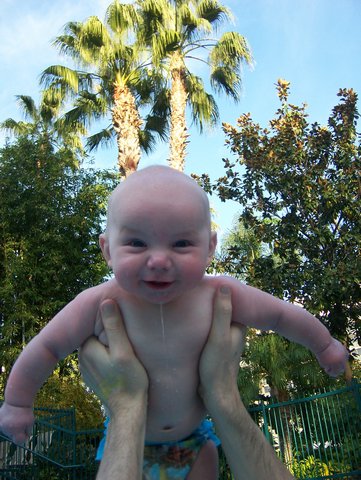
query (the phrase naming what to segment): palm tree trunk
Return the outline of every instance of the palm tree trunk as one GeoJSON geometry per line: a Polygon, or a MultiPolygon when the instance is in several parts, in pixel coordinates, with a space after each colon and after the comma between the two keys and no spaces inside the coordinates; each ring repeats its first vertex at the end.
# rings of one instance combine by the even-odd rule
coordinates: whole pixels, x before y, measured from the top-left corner
{"type": "Polygon", "coordinates": [[[186,151],[186,146],[188,142],[188,136],[185,116],[187,99],[187,95],[185,79],[186,74],[184,61],[179,51],[175,51],[172,55],[170,66],[172,82],[170,103],[171,115],[170,148],[170,154],[169,165],[174,168],[180,171],[184,170],[186,151]]]}
{"type": "Polygon", "coordinates": [[[138,165],[141,157],[140,153],[139,130],[142,123],[136,106],[134,97],[127,86],[115,82],[113,95],[114,105],[112,113],[113,126],[117,136],[118,154],[118,163],[120,174],[125,177],[137,170],[138,165]]]}

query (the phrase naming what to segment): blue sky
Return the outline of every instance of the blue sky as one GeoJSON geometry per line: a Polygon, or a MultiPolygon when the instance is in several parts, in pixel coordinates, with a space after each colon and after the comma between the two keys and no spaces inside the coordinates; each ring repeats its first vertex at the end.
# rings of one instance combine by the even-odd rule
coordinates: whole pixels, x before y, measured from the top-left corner
{"type": "MultiPolygon", "coordinates": [[[[246,37],[251,47],[255,63],[253,69],[245,67],[243,73],[243,90],[241,102],[235,105],[223,97],[218,98],[221,120],[234,124],[241,113],[250,112],[254,120],[266,127],[278,107],[275,84],[278,78],[283,78],[291,82],[290,102],[297,104],[307,103],[310,120],[325,124],[332,108],[338,101],[337,93],[339,88],[352,88],[361,95],[361,0],[225,0],[221,3],[228,6],[234,14],[234,24],[229,25],[229,30],[236,30],[246,37]]],[[[51,40],[62,32],[62,27],[69,21],[82,21],[91,15],[98,15],[102,20],[110,0],[2,0],[0,16],[0,60],[1,64],[0,91],[0,122],[9,117],[22,119],[15,100],[15,95],[20,94],[30,95],[38,101],[39,95],[38,79],[41,72],[49,65],[66,62],[51,45],[51,40]]],[[[222,157],[231,157],[224,145],[224,136],[220,127],[201,135],[192,128],[188,153],[186,172],[209,173],[213,179],[224,174],[222,157]]],[[[218,214],[215,220],[220,226],[222,233],[229,229],[238,210],[237,205],[232,203],[222,204],[212,198],[213,204],[218,214]]],[[[98,151],[94,156],[96,165],[100,167],[113,167],[116,162],[116,151],[107,149],[98,151]]],[[[168,152],[167,145],[160,145],[150,158],[144,157],[141,166],[153,163],[164,163],[168,152]]],[[[0,146],[4,141],[4,135],[0,134],[0,146]]],[[[197,73],[206,76],[206,70],[197,73]]]]}

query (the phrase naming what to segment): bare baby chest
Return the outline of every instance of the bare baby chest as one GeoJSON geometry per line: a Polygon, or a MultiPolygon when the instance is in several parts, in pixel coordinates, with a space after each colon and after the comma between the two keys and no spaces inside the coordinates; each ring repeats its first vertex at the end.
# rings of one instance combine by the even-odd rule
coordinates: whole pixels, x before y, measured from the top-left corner
{"type": "Polygon", "coordinates": [[[198,370],[200,355],[208,337],[211,321],[211,302],[196,302],[190,307],[190,303],[182,309],[178,309],[173,305],[155,305],[144,314],[139,311],[131,311],[122,307],[128,334],[135,352],[147,371],[149,382],[148,404],[147,439],[154,441],[170,441],[184,437],[191,433],[198,425],[205,413],[202,401],[198,395],[199,375],[198,370]]]}

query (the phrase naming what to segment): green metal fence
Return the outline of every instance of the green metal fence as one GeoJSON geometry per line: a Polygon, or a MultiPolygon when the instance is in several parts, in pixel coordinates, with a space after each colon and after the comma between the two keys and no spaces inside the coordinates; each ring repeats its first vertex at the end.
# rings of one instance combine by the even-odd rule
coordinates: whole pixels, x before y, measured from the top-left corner
{"type": "Polygon", "coordinates": [[[76,431],[75,410],[45,409],[35,409],[36,419],[31,437],[24,447],[17,447],[0,435],[0,480],[91,480],[95,478],[97,467],[95,460],[95,453],[103,432],[99,430],[76,431]]]}
{"type": "Polygon", "coordinates": [[[360,384],[354,380],[350,386],[335,391],[322,393],[311,397],[298,399],[288,402],[269,404],[262,403],[258,406],[250,409],[250,413],[261,428],[283,462],[296,478],[302,479],[361,478],[361,403],[360,384]]]}
{"type": "MultiPolygon", "coordinates": [[[[308,480],[340,478],[354,480],[361,478],[361,385],[355,381],[350,386],[337,390],[287,402],[270,404],[263,402],[259,405],[250,409],[250,413],[273,446],[276,452],[297,479],[308,480]]],[[[76,431],[74,410],[36,409],[36,420],[31,438],[25,448],[17,447],[0,435],[0,480],[93,480],[96,474],[95,453],[102,434],[101,430],[76,431]]],[[[222,465],[220,478],[224,480],[233,478],[226,467],[222,465]]]]}

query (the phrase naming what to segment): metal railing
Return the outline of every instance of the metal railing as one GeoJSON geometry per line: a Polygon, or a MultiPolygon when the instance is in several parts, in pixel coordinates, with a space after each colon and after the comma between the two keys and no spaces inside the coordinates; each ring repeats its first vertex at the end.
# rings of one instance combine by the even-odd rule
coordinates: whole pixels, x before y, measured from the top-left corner
{"type": "Polygon", "coordinates": [[[0,480],[89,480],[95,478],[97,467],[95,460],[95,453],[103,433],[102,430],[93,430],[75,431],[75,413],[73,409],[65,410],[41,408],[43,409],[35,409],[36,420],[29,440],[23,447],[17,446],[0,435],[0,480]]]}
{"type": "Polygon", "coordinates": [[[350,386],[334,391],[321,393],[310,397],[297,399],[287,402],[266,404],[262,402],[259,406],[250,408],[249,412],[256,422],[260,426],[282,461],[297,479],[361,478],[361,395],[360,391],[361,385],[355,380],[350,386]]]}
{"type": "MultiPolygon", "coordinates": [[[[279,456],[295,477],[304,480],[323,480],[337,478],[357,480],[361,478],[361,386],[357,381],[353,381],[352,385],[335,391],[321,393],[313,396],[280,403],[269,403],[263,402],[249,410],[255,422],[259,425],[279,456]]],[[[102,430],[75,431],[75,410],[36,409],[36,420],[31,438],[24,447],[17,447],[0,434],[0,480],[91,480],[95,478],[97,467],[95,460],[95,453],[102,435],[102,430]]],[[[223,463],[220,476],[222,480],[231,479],[232,475],[223,463]]]]}

